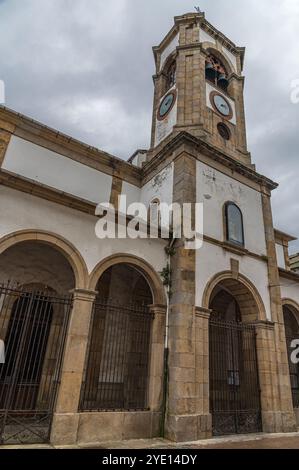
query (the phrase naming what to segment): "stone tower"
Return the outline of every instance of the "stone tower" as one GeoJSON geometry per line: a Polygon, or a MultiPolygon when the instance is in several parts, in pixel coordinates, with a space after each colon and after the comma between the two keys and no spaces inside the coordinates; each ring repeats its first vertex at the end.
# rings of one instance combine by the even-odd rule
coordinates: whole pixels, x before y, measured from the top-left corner
{"type": "Polygon", "coordinates": [[[209,437],[215,432],[217,417],[213,410],[211,397],[216,396],[210,376],[210,353],[212,341],[209,331],[210,319],[214,312],[212,299],[219,288],[224,299],[228,290],[243,310],[241,323],[254,325],[257,337],[257,352],[259,368],[260,403],[256,417],[263,425],[255,427],[270,432],[288,432],[296,429],[292,400],[286,346],[284,337],[283,316],[271,205],[271,193],[277,184],[256,172],[247,148],[243,93],[244,89],[243,65],[245,52],[207,22],[203,13],[188,13],[175,18],[173,27],[160,44],[153,48],[157,70],[154,79],[154,96],[151,147],[142,166],[146,182],[150,171],[159,171],[168,164],[173,166],[173,186],[172,203],[202,203],[204,212],[203,247],[198,251],[185,249],[183,238],[175,241],[175,253],[171,261],[173,295],[170,300],[169,319],[169,382],[166,421],[166,436],[174,441],[193,440],[209,437]],[[243,234],[238,241],[230,239],[228,227],[229,219],[226,209],[232,203],[241,215],[240,230],[243,234]],[[269,307],[258,306],[260,294],[255,292],[256,278],[262,274],[263,280],[258,283],[265,292],[263,303],[269,307]],[[209,286],[218,277],[226,281],[219,280],[209,294],[209,286]],[[248,275],[253,277],[247,285],[248,275]],[[272,362],[267,359],[272,352],[272,362]]]}
{"type": "Polygon", "coordinates": [[[171,137],[180,132],[185,131],[205,141],[234,159],[250,167],[251,159],[247,149],[243,94],[244,86],[244,78],[242,74],[245,49],[238,47],[230,40],[212,26],[205,18],[204,13],[188,13],[175,18],[174,26],[159,45],[153,48],[156,66],[156,73],[154,77],[154,97],[151,146],[150,159],[171,137]]]}

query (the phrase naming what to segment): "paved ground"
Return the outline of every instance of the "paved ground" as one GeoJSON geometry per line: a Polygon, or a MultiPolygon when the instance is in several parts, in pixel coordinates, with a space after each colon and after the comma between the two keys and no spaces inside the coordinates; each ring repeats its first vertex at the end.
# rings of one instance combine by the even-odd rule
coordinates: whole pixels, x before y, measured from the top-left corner
{"type": "MultiPolygon", "coordinates": [[[[260,434],[241,436],[231,436],[223,438],[218,438],[187,443],[181,443],[175,444],[169,441],[161,439],[143,440],[136,440],[113,442],[106,442],[99,445],[66,446],[58,448],[77,448],[119,449],[204,449],[299,449],[299,433],[293,433],[291,434],[260,434]]],[[[22,449],[20,448],[48,449],[54,447],[43,445],[36,445],[34,446],[6,446],[0,447],[0,449],[22,449]]]]}
{"type": "Polygon", "coordinates": [[[142,448],[165,449],[299,449],[299,433],[293,433],[291,434],[259,434],[248,436],[230,436],[222,438],[216,438],[209,440],[204,440],[195,442],[174,444],[174,443],[161,439],[128,441],[120,442],[109,442],[101,444],[101,448],[114,449],[135,449],[142,448]]]}

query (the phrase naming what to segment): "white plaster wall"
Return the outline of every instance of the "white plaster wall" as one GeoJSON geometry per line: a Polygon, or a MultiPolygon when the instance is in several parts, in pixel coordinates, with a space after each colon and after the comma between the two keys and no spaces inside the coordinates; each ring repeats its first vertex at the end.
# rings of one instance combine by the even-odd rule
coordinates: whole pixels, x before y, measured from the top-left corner
{"type": "MultiPolygon", "coordinates": [[[[173,107],[167,116],[162,120],[158,120],[156,116],[156,120],[155,143],[155,147],[156,146],[161,142],[169,135],[170,135],[173,129],[177,122],[177,104],[178,100],[176,98],[176,101],[173,107]]],[[[160,103],[161,103],[164,98],[170,91],[175,89],[175,87],[171,88],[173,89],[168,90],[166,94],[161,98],[160,103]]]]}
{"type": "Polygon", "coordinates": [[[224,240],[223,213],[223,206],[228,200],[236,203],[242,211],[244,224],[245,248],[252,252],[261,255],[267,255],[266,246],[263,217],[261,196],[259,192],[216,170],[203,163],[198,161],[197,164],[197,202],[202,202],[204,205],[204,234],[220,241],[224,240]]]}
{"type": "Polygon", "coordinates": [[[165,168],[157,175],[145,185],[143,187],[141,190],[141,200],[148,208],[152,200],[158,198],[161,203],[172,204],[173,194],[173,171],[174,167],[173,162],[165,168]]]}
{"type": "Polygon", "coordinates": [[[179,35],[177,34],[168,45],[164,50],[161,55],[160,68],[161,71],[163,67],[165,63],[165,62],[170,55],[174,52],[176,48],[179,44],[179,35]]]}
{"type": "Polygon", "coordinates": [[[158,272],[162,270],[166,263],[164,250],[165,242],[162,240],[133,240],[129,239],[119,240],[99,240],[95,235],[95,226],[97,218],[63,206],[2,186],[0,186],[0,239],[4,236],[19,230],[30,229],[38,229],[52,232],[65,238],[77,248],[83,257],[90,273],[98,263],[98,262],[113,254],[120,253],[128,253],[144,259],[158,272]]]}
{"type": "Polygon", "coordinates": [[[283,246],[279,244],[276,244],[276,251],[278,266],[281,268],[286,269],[285,261],[284,250],[283,246]]]}
{"type": "Polygon", "coordinates": [[[231,53],[226,47],[222,46],[222,53],[224,54],[231,64],[233,66],[234,72],[237,72],[237,60],[236,56],[231,53]]]}
{"type": "Polygon", "coordinates": [[[123,180],[122,189],[122,196],[126,196],[127,207],[131,204],[133,203],[140,202],[141,190],[140,188],[124,181],[123,180]]]}
{"type": "Polygon", "coordinates": [[[216,44],[215,38],[207,33],[206,31],[200,28],[199,37],[199,39],[201,43],[205,42],[209,42],[215,44],[216,44]]]}
{"type": "Polygon", "coordinates": [[[292,300],[298,303],[299,306],[299,282],[292,281],[291,279],[284,278],[280,277],[281,291],[281,295],[283,299],[287,298],[292,300]]]}
{"type": "Polygon", "coordinates": [[[215,112],[210,100],[210,94],[215,91],[219,94],[224,96],[226,100],[230,103],[231,106],[233,111],[233,115],[231,119],[229,120],[228,121],[235,125],[236,125],[236,109],[235,102],[230,98],[226,95],[222,94],[219,90],[214,87],[207,82],[206,83],[206,101],[207,107],[208,107],[214,112],[215,112]]]}
{"type": "Polygon", "coordinates": [[[263,301],[266,311],[267,319],[271,321],[270,297],[268,287],[268,271],[266,262],[261,261],[250,257],[244,257],[233,254],[224,250],[223,248],[204,242],[203,247],[196,252],[196,306],[202,306],[203,294],[206,286],[213,276],[223,271],[227,271],[231,269],[230,260],[231,258],[239,260],[240,273],[247,277],[254,285],[259,292],[263,301]]]}
{"type": "Polygon", "coordinates": [[[42,147],[15,136],[12,136],[5,157],[2,167],[3,169],[56,189],[95,203],[104,202],[109,201],[112,182],[112,177],[87,166],[42,147]]]}

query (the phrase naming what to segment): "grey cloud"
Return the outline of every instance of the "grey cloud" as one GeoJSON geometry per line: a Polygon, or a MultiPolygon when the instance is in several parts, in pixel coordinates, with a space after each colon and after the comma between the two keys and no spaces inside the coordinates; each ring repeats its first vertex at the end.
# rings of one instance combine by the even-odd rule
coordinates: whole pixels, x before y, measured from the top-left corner
{"type": "MultiPolygon", "coordinates": [[[[110,2],[94,0],[17,0],[0,1],[0,78],[5,80],[8,106],[82,140],[126,159],[138,147],[149,147],[154,65],[151,47],[159,43],[172,25],[174,16],[194,9],[194,0],[117,0],[110,2]]],[[[207,19],[237,44],[247,47],[245,72],[246,78],[245,97],[246,101],[249,148],[259,171],[281,183],[280,188],[273,193],[273,204],[276,226],[299,236],[297,185],[299,166],[298,123],[299,106],[290,103],[290,80],[299,77],[298,33],[299,29],[299,2],[295,0],[246,0],[201,0],[200,6],[206,13],[207,19]]],[[[299,244],[294,244],[294,249],[299,250],[299,244]]]]}

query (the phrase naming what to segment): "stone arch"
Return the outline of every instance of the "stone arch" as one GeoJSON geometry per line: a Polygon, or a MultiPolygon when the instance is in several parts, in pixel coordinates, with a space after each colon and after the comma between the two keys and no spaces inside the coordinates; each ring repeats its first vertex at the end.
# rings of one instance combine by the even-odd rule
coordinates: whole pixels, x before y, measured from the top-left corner
{"type": "Polygon", "coordinates": [[[76,288],[85,288],[88,281],[88,271],[84,260],[79,252],[69,241],[57,234],[40,230],[21,230],[5,236],[0,240],[0,255],[13,246],[23,242],[32,241],[30,242],[38,241],[49,245],[58,250],[68,261],[74,273],[76,284],[76,288]]]}
{"type": "Polygon", "coordinates": [[[130,254],[120,254],[116,254],[102,260],[94,269],[90,276],[89,281],[88,289],[95,290],[98,282],[104,272],[109,268],[118,264],[126,264],[136,269],[144,276],[148,283],[152,293],[154,305],[167,305],[165,290],[162,282],[159,276],[151,265],[142,259],[130,254]]]}
{"type": "Polygon", "coordinates": [[[255,286],[242,274],[238,274],[237,276],[230,271],[226,271],[217,274],[209,281],[204,291],[202,304],[204,309],[209,309],[213,294],[217,286],[221,287],[228,291],[237,301],[239,305],[243,321],[245,322],[266,321],[267,319],[264,304],[260,295],[255,286]]]}
{"type": "Polygon", "coordinates": [[[282,305],[286,307],[289,307],[296,319],[299,325],[299,304],[295,301],[291,299],[287,298],[283,298],[282,301],[282,305]]]}
{"type": "Polygon", "coordinates": [[[165,59],[163,64],[161,70],[162,73],[166,73],[171,64],[176,60],[177,56],[177,51],[175,50],[165,59]]]}
{"type": "Polygon", "coordinates": [[[226,69],[228,74],[228,76],[230,76],[236,72],[235,68],[231,61],[224,55],[222,50],[215,44],[211,42],[206,41],[201,44],[201,45],[203,49],[206,53],[210,53],[214,55],[222,62],[226,69]]]}
{"type": "Polygon", "coordinates": [[[161,70],[161,74],[163,78],[163,90],[162,95],[164,95],[168,91],[175,85],[176,81],[176,79],[175,79],[173,84],[168,83],[169,81],[169,73],[171,68],[174,67],[175,75],[176,77],[177,69],[177,62],[176,64],[177,51],[173,51],[167,58],[164,62],[161,70]]]}

